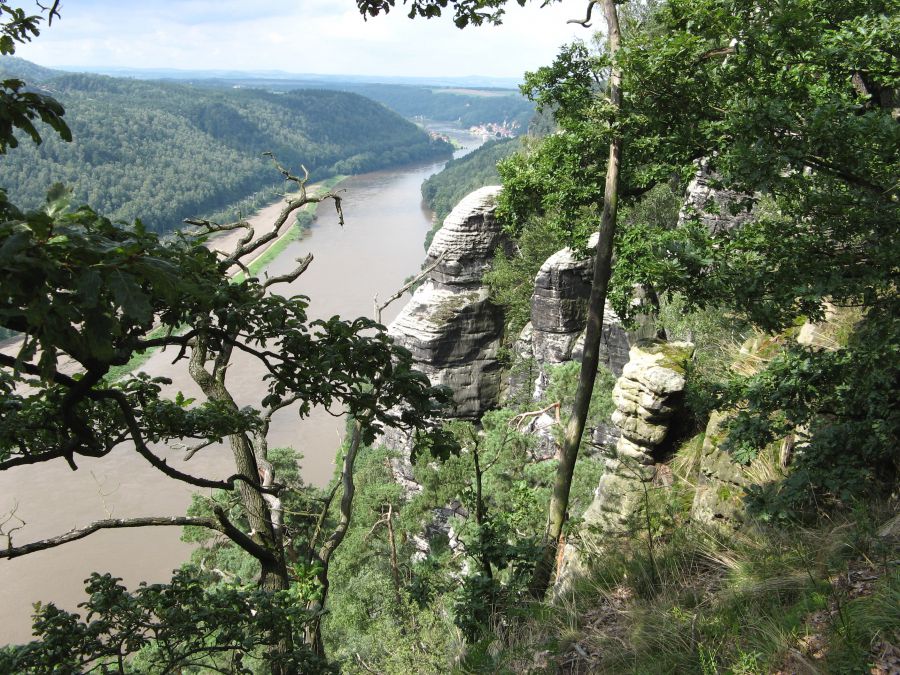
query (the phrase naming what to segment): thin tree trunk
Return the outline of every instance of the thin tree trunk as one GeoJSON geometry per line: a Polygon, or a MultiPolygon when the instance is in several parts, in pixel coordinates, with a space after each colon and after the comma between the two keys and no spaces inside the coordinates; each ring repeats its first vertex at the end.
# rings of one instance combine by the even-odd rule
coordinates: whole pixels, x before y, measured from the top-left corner
{"type": "Polygon", "coordinates": [[[483,477],[480,463],[478,442],[476,438],[473,449],[473,453],[476,483],[476,523],[479,529],[479,540],[481,545],[480,556],[480,561],[483,575],[489,579],[493,579],[491,564],[486,552],[487,534],[484,529],[486,517],[483,499],[483,477]]]}
{"type": "Polygon", "coordinates": [[[388,504],[387,522],[386,522],[388,531],[390,548],[390,560],[395,593],[395,598],[398,608],[402,607],[401,584],[395,534],[393,523],[393,504],[388,504]]]}
{"type": "MultiPolygon", "coordinates": [[[[587,415],[599,362],[599,351],[605,303],[611,274],[613,245],[616,226],[621,138],[616,134],[610,145],[598,244],[595,255],[583,356],[572,414],[568,423],[549,507],[548,522],[542,555],[535,568],[529,589],[531,596],[539,600],[545,595],[552,575],[561,534],[566,519],[572,478],[587,415]]],[[[621,71],[614,61],[621,42],[616,8],[613,0],[601,0],[608,29],[608,49],[613,62],[610,78],[609,102],[617,109],[621,104],[621,71]]]]}
{"type": "MultiPolygon", "coordinates": [[[[315,612],[320,612],[325,608],[329,589],[328,571],[331,557],[342,542],[348,530],[352,513],[352,507],[355,490],[355,486],[353,474],[355,463],[362,437],[362,424],[358,420],[354,424],[351,440],[344,458],[341,476],[343,494],[340,503],[340,511],[339,522],[330,536],[325,542],[317,556],[320,567],[317,578],[321,586],[321,595],[319,600],[310,604],[308,609],[315,612]]],[[[315,654],[324,658],[325,652],[321,632],[321,618],[316,616],[307,632],[307,639],[315,654]]]]}

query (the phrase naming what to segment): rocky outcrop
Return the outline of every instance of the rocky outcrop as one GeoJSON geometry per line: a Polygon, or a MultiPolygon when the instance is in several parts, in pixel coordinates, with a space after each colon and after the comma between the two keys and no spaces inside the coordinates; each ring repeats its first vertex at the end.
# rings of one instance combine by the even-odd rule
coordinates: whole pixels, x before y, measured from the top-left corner
{"type": "Polygon", "coordinates": [[[677,225],[682,226],[686,221],[696,218],[703,224],[712,235],[719,235],[741,226],[752,219],[752,206],[755,200],[747,194],[727,189],[720,185],[716,174],[707,160],[700,162],[694,177],[688,185],[677,225]]]}
{"type": "MultiPolygon", "coordinates": [[[[521,332],[514,345],[515,364],[531,363],[533,367],[525,368],[514,366],[509,374],[507,382],[508,398],[520,398],[523,393],[536,401],[541,399],[549,381],[547,366],[581,360],[591,284],[593,259],[588,255],[582,255],[567,247],[551,255],[542,265],[534,280],[534,289],[531,301],[531,320],[521,332]]],[[[605,306],[600,351],[600,363],[618,376],[628,359],[629,342],[635,337],[626,331],[609,302],[605,306]]],[[[596,246],[597,234],[588,242],[589,250],[596,246]]]]}
{"type": "Polygon", "coordinates": [[[534,357],[543,364],[560,363],[571,359],[573,348],[586,323],[587,305],[591,284],[591,259],[576,255],[572,249],[565,248],[552,255],[544,262],[535,278],[531,306],[532,350],[534,357]]]}
{"type": "Polygon", "coordinates": [[[711,415],[705,431],[701,453],[699,473],[691,513],[692,519],[709,524],[732,525],[743,521],[745,489],[753,482],[748,478],[745,468],[733,461],[727,452],[721,449],[720,445],[725,436],[723,426],[728,416],[715,410],[711,415]]]}
{"type": "Polygon", "coordinates": [[[669,343],[647,339],[637,343],[630,350],[630,359],[613,389],[613,398],[616,408],[611,419],[620,436],[613,451],[605,458],[606,470],[597,488],[594,501],[583,517],[592,530],[608,534],[624,533],[629,531],[633,517],[638,511],[645,493],[646,484],[654,480],[657,472],[656,465],[663,459],[658,452],[667,436],[672,418],[679,412],[685,384],[685,367],[693,352],[693,344],[680,342],[669,343]]]}
{"type": "Polygon", "coordinates": [[[449,386],[453,392],[453,405],[448,416],[475,419],[498,403],[501,380],[501,368],[497,357],[504,325],[502,310],[491,303],[481,280],[496,249],[504,243],[505,238],[493,215],[500,186],[489,186],[475,191],[462,200],[446,219],[434,239],[427,254],[426,267],[437,263],[389,328],[389,333],[397,343],[411,351],[417,368],[428,375],[432,384],[449,386]]]}
{"type": "Polygon", "coordinates": [[[669,473],[660,469],[671,424],[680,413],[685,383],[685,366],[693,354],[693,345],[685,342],[664,342],[656,340],[640,340],[630,350],[630,358],[613,390],[613,399],[616,406],[610,426],[595,429],[594,441],[603,451],[605,470],[594,493],[594,500],[584,514],[580,538],[585,549],[569,544],[563,545],[553,592],[558,598],[568,593],[573,582],[586,573],[580,550],[599,550],[610,545],[610,539],[620,535],[630,535],[640,524],[637,517],[652,484],[664,482],[669,473]],[[596,437],[601,433],[607,435],[603,440],[596,437]]]}
{"type": "MultiPolygon", "coordinates": [[[[535,278],[531,306],[530,332],[533,357],[541,364],[556,364],[571,360],[580,360],[583,347],[583,335],[587,318],[587,304],[591,288],[593,258],[588,255],[580,255],[568,247],[555,253],[544,262],[535,278]]],[[[601,363],[618,376],[628,359],[629,337],[608,301],[604,310],[604,320],[601,341],[601,363]]],[[[588,241],[588,252],[596,247],[597,234],[588,241]]]]}

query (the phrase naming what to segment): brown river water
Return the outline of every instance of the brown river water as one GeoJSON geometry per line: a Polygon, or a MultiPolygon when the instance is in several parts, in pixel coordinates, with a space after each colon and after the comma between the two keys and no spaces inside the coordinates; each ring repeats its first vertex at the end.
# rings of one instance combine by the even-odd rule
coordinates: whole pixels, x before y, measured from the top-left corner
{"type": "MultiPolygon", "coordinates": [[[[313,264],[295,283],[279,288],[283,295],[301,294],[310,296],[310,318],[373,316],[373,295],[385,299],[402,286],[404,279],[417,272],[424,258],[423,242],[433,215],[421,204],[421,181],[443,168],[439,162],[353,176],[341,184],[346,225],[342,229],[329,202],[323,205],[307,237],[290,244],[266,270],[271,276],[292,270],[297,258],[312,252],[313,264]]],[[[0,524],[11,511],[26,524],[12,535],[16,545],[63,533],[101,518],[184,514],[195,488],[163,477],[132,450],[122,446],[102,459],[81,458],[74,473],[64,461],[22,467],[0,474],[0,524]]],[[[159,527],[102,531],[76,542],[0,563],[0,645],[30,640],[32,602],[51,602],[70,610],[84,599],[83,582],[92,571],[109,572],[128,583],[168,581],[172,570],[189,557],[192,546],[180,541],[180,528],[159,527]]],[[[343,434],[344,420],[318,408],[302,421],[292,409],[284,409],[274,417],[269,438],[270,447],[291,446],[303,453],[302,473],[306,482],[324,486],[333,475],[335,455],[343,434]]],[[[234,472],[226,446],[210,446],[185,463],[182,449],[157,447],[156,452],[183,471],[220,479],[234,472]]],[[[263,392],[262,369],[239,353],[230,369],[228,384],[240,405],[258,404],[263,392]]],[[[194,397],[200,394],[186,372],[186,360],[173,365],[174,351],[155,353],[141,369],[152,375],[172,378],[172,389],[194,397]]],[[[281,208],[280,203],[261,210],[253,219],[259,233],[281,208]]],[[[456,157],[478,146],[482,140],[442,128],[463,146],[456,157]]],[[[382,322],[389,323],[407,300],[403,297],[383,312],[382,322]]],[[[4,532],[21,523],[15,519],[4,526],[4,532]]]]}

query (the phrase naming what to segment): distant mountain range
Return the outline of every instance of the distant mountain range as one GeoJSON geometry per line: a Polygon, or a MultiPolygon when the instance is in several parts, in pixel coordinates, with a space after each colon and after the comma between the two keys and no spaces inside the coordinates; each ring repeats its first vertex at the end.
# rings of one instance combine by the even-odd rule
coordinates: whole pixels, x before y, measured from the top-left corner
{"type": "Polygon", "coordinates": [[[138,79],[163,79],[186,80],[209,79],[242,80],[286,80],[338,84],[343,83],[396,84],[422,86],[449,87],[517,89],[520,83],[520,79],[470,75],[453,77],[447,76],[419,77],[395,76],[372,76],[362,75],[291,73],[279,70],[261,70],[247,71],[225,70],[203,70],[160,68],[142,68],[81,66],[64,66],[57,69],[72,72],[86,72],[121,77],[130,77],[138,79]]]}

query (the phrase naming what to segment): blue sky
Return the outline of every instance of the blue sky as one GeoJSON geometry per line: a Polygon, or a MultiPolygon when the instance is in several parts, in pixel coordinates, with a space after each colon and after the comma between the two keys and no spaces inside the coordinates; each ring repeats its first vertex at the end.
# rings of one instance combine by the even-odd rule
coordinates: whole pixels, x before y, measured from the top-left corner
{"type": "MultiPolygon", "coordinates": [[[[523,72],[551,62],[560,45],[577,37],[588,39],[591,31],[565,22],[583,15],[586,1],[570,0],[541,9],[534,0],[525,9],[510,1],[504,25],[457,29],[448,16],[430,20],[410,20],[401,6],[389,14],[363,21],[353,0],[62,0],[62,19],[53,23],[32,43],[19,48],[17,55],[48,67],[72,66],[149,68],[272,70],[302,73],[378,75],[520,77],[523,72]]],[[[31,11],[30,0],[23,0],[22,7],[31,11]]]]}

